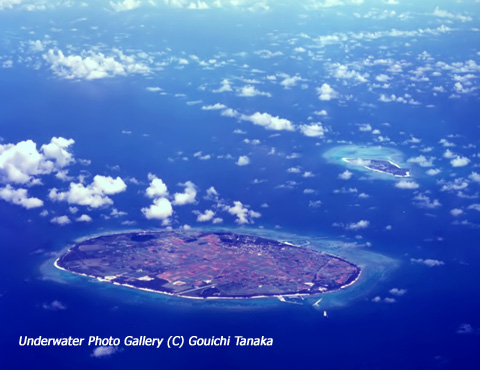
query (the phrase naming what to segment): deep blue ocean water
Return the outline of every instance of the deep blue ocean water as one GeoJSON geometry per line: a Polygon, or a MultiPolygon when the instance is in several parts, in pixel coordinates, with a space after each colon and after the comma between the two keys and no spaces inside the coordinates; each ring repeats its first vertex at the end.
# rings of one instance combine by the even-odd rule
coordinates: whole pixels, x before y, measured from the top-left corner
{"type": "MultiPolygon", "coordinates": [[[[246,13],[227,18],[219,9],[209,13],[183,13],[184,9],[148,14],[136,10],[122,14],[97,15],[74,8],[56,12],[54,20],[27,12],[0,12],[0,23],[7,36],[2,41],[2,56],[13,59],[13,68],[0,69],[0,121],[2,145],[32,139],[39,147],[55,136],[75,139],[73,150],[77,162],[68,168],[71,176],[119,176],[126,181],[128,191],[112,196],[115,208],[128,214],[118,218],[111,216],[112,207],[96,209],[77,205],[80,214],[88,213],[94,222],[58,226],[49,222],[53,216],[69,214],[68,203],[48,201],[49,188],[68,189],[68,184],[50,175],[41,177],[43,185],[28,187],[30,195],[45,200],[44,208],[27,210],[2,200],[0,204],[0,370],[54,367],[60,369],[108,368],[181,369],[243,368],[284,369],[479,369],[480,252],[478,247],[480,219],[476,210],[467,208],[478,201],[479,183],[472,180],[463,192],[441,190],[444,184],[479,172],[478,91],[451,99],[455,72],[446,71],[440,76],[431,75],[438,62],[453,63],[479,59],[477,18],[470,23],[447,23],[455,31],[440,35],[374,39],[319,46],[299,33],[315,35],[397,29],[410,30],[442,25],[432,18],[373,22],[353,16],[321,11],[290,21],[280,17],[246,13]],[[203,198],[207,189],[213,185],[227,205],[238,199],[263,215],[244,230],[289,233],[303,240],[335,240],[341,245],[337,253],[359,259],[370,272],[358,285],[326,297],[319,311],[308,301],[299,305],[272,300],[235,303],[185,301],[117,287],[58,271],[51,264],[55,256],[78,238],[105,232],[161,228],[160,221],[147,220],[140,211],[152,202],[145,195],[149,172],[164,180],[171,194],[183,191],[179,184],[190,180],[198,187],[197,204],[175,207],[171,225],[201,227],[192,211],[213,208],[215,204],[203,198]],[[186,68],[152,65],[148,76],[132,75],[88,81],[81,79],[67,80],[55,75],[40,55],[27,52],[20,42],[44,38],[48,33],[62,51],[76,54],[96,47],[108,54],[112,47],[155,54],[156,62],[195,54],[202,59],[222,59],[226,64],[211,71],[190,63],[186,68]],[[37,337],[140,336],[167,337],[171,335],[273,337],[272,348],[127,348],[122,345],[112,356],[92,357],[94,347],[66,348],[27,348],[18,346],[19,336],[37,337]],[[337,176],[348,168],[325,160],[324,152],[343,144],[373,146],[381,144],[400,151],[405,161],[422,154],[435,157],[435,167],[442,171],[436,176],[426,176],[426,168],[411,163],[417,190],[397,189],[394,180],[354,170],[352,179],[345,181],[337,176]],[[402,62],[402,73],[389,72],[381,63],[368,69],[370,85],[380,72],[393,76],[386,94],[410,94],[422,104],[380,103],[377,98],[383,90],[331,77],[330,64],[337,61],[355,68],[370,56],[402,62]],[[296,132],[276,132],[199,107],[220,102],[247,115],[260,111],[291,120],[296,125],[321,121],[328,130],[324,139],[308,138],[296,132]],[[227,77],[235,87],[246,85],[245,78],[262,80],[257,89],[272,93],[272,97],[241,98],[232,93],[213,93],[227,77]],[[265,75],[300,74],[309,87],[288,89],[266,82],[265,75]],[[469,166],[454,168],[443,155],[446,149],[439,143],[443,138],[455,143],[454,152],[470,159],[469,166]],[[432,56],[428,83],[410,80],[417,65],[426,66],[417,56],[425,50],[432,56]],[[343,97],[320,102],[314,89],[327,80],[343,97]],[[421,208],[413,199],[416,193],[440,200],[441,207],[421,208]],[[309,49],[316,58],[293,59],[292,42],[309,49]],[[391,140],[380,143],[372,133],[359,131],[358,124],[370,124],[391,140]],[[253,52],[261,49],[280,50],[284,55],[276,59],[261,59],[253,52]],[[383,273],[379,258],[359,258],[364,251],[386,256],[392,262],[383,273]],[[348,224],[368,219],[369,227],[356,231],[348,230],[348,224]],[[234,164],[240,155],[248,155],[252,164],[240,168],[234,164]],[[410,259],[443,261],[444,265],[429,267],[410,259]],[[52,28],[78,27],[79,32],[52,32],[52,28]],[[443,85],[449,93],[433,95],[432,87],[443,85]],[[145,90],[154,85],[162,88],[166,95],[145,90]],[[449,212],[454,207],[465,212],[456,219],[449,212]],[[199,160],[194,153],[211,154],[211,160],[199,160]],[[320,118],[312,112],[326,108],[328,115],[320,118]],[[407,290],[398,297],[388,291],[394,288],[407,290]],[[63,309],[51,310],[53,301],[60,301],[63,309]],[[87,14],[87,20],[72,24],[72,20],[87,14]],[[412,137],[420,138],[421,143],[404,143],[412,137]],[[288,172],[293,166],[302,169],[300,174],[288,172]],[[305,170],[313,173],[314,177],[301,177],[305,170]],[[42,209],[50,211],[46,217],[39,216],[42,209]],[[89,165],[80,164],[79,158],[91,161],[89,165]],[[258,139],[258,146],[243,142],[258,139]],[[304,189],[314,189],[314,194],[304,194],[304,189]]],[[[232,215],[220,212],[226,230],[239,230],[232,215]]],[[[478,68],[469,72],[475,88],[479,75],[478,68]]],[[[396,12],[413,11],[409,4],[399,7],[396,12]]],[[[430,12],[434,9],[423,4],[417,11],[430,12]]],[[[458,7],[457,14],[473,9],[458,7]]]]}

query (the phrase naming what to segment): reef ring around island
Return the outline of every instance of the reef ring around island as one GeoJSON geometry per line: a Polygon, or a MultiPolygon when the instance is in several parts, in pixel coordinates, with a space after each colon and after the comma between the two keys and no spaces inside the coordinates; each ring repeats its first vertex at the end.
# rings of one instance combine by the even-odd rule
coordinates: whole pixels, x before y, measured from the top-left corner
{"type": "MultiPolygon", "coordinates": [[[[92,239],[92,236],[77,240],[74,245],[64,249],[55,259],[50,259],[41,266],[44,281],[53,281],[64,284],[74,284],[90,290],[95,287],[89,294],[100,294],[116,300],[120,299],[135,303],[141,302],[156,305],[160,303],[175,306],[179,305],[183,306],[228,309],[255,309],[271,307],[291,303],[312,306],[316,309],[348,305],[356,300],[361,299],[390,275],[391,271],[397,267],[397,261],[386,256],[353,246],[351,242],[341,239],[332,239],[322,236],[300,236],[295,234],[261,229],[256,230],[248,229],[243,230],[235,229],[234,234],[241,233],[247,235],[270,239],[283,245],[319,252],[341,260],[345,259],[353,265],[361,269],[361,273],[352,281],[348,281],[347,285],[334,288],[330,291],[316,294],[280,294],[255,296],[256,299],[229,299],[225,297],[218,299],[186,299],[180,295],[164,294],[155,294],[151,290],[111,281],[112,276],[98,276],[69,271],[58,265],[59,256],[63,255],[77,245],[92,239]],[[92,282],[97,283],[92,286],[92,282]]],[[[232,230],[215,228],[211,230],[201,229],[197,230],[202,233],[209,232],[232,233],[232,230]]],[[[158,231],[144,231],[138,230],[132,233],[155,233],[158,231]]],[[[103,234],[103,238],[114,235],[126,234],[117,232],[113,234],[103,234]]],[[[95,235],[94,239],[102,235],[95,235]]]]}
{"type": "Polygon", "coordinates": [[[410,177],[410,173],[407,169],[409,164],[405,163],[403,153],[397,149],[379,146],[345,145],[334,147],[325,152],[323,156],[328,162],[344,166],[352,170],[358,171],[371,178],[386,180],[394,180],[400,177],[410,177]],[[386,163],[388,167],[396,171],[384,171],[378,170],[368,165],[370,161],[376,161],[386,163]]]}

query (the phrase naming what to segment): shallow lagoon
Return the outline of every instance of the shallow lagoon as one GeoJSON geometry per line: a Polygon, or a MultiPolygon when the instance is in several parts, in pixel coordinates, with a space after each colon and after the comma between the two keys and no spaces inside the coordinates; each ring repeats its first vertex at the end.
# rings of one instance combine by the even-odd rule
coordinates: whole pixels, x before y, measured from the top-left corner
{"type": "Polygon", "coordinates": [[[411,167],[411,163],[404,162],[404,156],[402,152],[396,149],[379,146],[346,145],[348,146],[337,146],[330,149],[323,154],[323,156],[328,162],[341,165],[353,170],[361,172],[370,178],[376,179],[395,180],[395,177],[389,174],[371,170],[355,162],[348,162],[343,159],[347,158],[388,161],[392,162],[402,168],[407,168],[411,167]]]}

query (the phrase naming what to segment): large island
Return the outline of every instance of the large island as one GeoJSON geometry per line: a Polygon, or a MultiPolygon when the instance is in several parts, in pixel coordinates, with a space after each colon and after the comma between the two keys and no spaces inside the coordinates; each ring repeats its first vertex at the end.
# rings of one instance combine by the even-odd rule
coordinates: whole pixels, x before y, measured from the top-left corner
{"type": "Polygon", "coordinates": [[[360,276],[360,268],[338,257],[307,248],[296,247],[290,244],[255,236],[218,232],[182,231],[166,231],[164,232],[134,232],[100,236],[77,243],[54,263],[57,267],[70,272],[97,278],[103,281],[134,288],[189,298],[247,298],[292,295],[310,295],[338,289],[351,285],[360,276]]]}

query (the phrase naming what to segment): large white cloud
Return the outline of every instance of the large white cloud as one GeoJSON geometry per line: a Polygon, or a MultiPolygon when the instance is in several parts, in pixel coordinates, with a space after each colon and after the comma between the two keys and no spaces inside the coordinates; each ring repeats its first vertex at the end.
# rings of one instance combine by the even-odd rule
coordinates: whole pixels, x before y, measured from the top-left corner
{"type": "Polygon", "coordinates": [[[236,216],[236,218],[235,222],[239,224],[246,224],[253,223],[253,218],[256,218],[261,217],[261,214],[252,210],[250,210],[239,201],[234,201],[234,205],[230,207],[226,205],[225,210],[226,210],[232,215],[236,216]]]}
{"type": "Polygon", "coordinates": [[[148,197],[153,198],[164,197],[168,195],[168,191],[167,187],[163,181],[155,176],[156,175],[149,174],[148,176],[151,181],[150,186],[147,188],[146,193],[148,197]]]}
{"type": "Polygon", "coordinates": [[[292,123],[287,119],[281,118],[277,116],[273,116],[268,113],[263,113],[257,112],[251,115],[241,115],[240,119],[244,121],[248,121],[253,123],[264,127],[269,130],[273,130],[278,131],[282,130],[293,131],[294,127],[292,123]]]}
{"type": "Polygon", "coordinates": [[[174,195],[174,199],[173,204],[176,205],[184,205],[188,204],[195,203],[196,199],[196,193],[197,195],[196,186],[190,181],[185,182],[187,183],[182,184],[185,188],[183,193],[175,193],[174,195]]]}
{"type": "Polygon", "coordinates": [[[238,166],[245,166],[249,164],[250,164],[250,160],[248,156],[240,156],[237,161],[236,164],[238,166]]]}
{"type": "Polygon", "coordinates": [[[353,173],[347,170],[344,171],[344,172],[338,175],[338,178],[344,180],[348,180],[352,177],[353,173]]]}
{"type": "Polygon", "coordinates": [[[356,230],[363,229],[367,228],[370,224],[371,223],[367,220],[361,220],[355,223],[351,223],[346,226],[346,229],[351,230],[356,230]]]}
{"type": "Polygon", "coordinates": [[[415,189],[419,188],[419,186],[416,182],[412,181],[403,180],[399,181],[394,185],[398,188],[403,189],[415,189]]]}
{"type": "Polygon", "coordinates": [[[152,205],[150,207],[141,209],[143,213],[147,219],[157,219],[166,221],[173,213],[172,203],[166,198],[159,198],[154,200],[152,205]]]}
{"type": "Polygon", "coordinates": [[[194,212],[197,214],[197,222],[207,222],[213,219],[215,212],[209,209],[207,209],[203,214],[197,211],[198,212],[194,212]]]}
{"type": "Polygon", "coordinates": [[[50,49],[42,56],[51,66],[52,71],[58,76],[67,79],[83,79],[90,80],[138,73],[143,74],[147,74],[151,71],[148,66],[142,62],[138,61],[135,57],[126,55],[120,50],[114,49],[111,56],[107,56],[100,52],[87,51],[83,51],[78,55],[71,55],[65,56],[61,49],[50,49]]]}
{"type": "Polygon", "coordinates": [[[325,83],[321,86],[322,87],[316,89],[317,91],[318,96],[320,100],[327,101],[337,98],[339,95],[329,84],[325,83]]]}
{"type": "Polygon", "coordinates": [[[60,216],[58,216],[51,219],[51,223],[53,223],[62,226],[67,225],[71,223],[71,221],[68,216],[64,215],[60,216]]]}
{"type": "Polygon", "coordinates": [[[433,165],[434,158],[433,157],[427,158],[425,156],[421,155],[419,156],[410,158],[406,161],[409,163],[415,163],[421,166],[422,167],[432,167],[433,165]]]}
{"type": "Polygon", "coordinates": [[[314,123],[309,125],[301,125],[298,127],[301,132],[306,136],[311,137],[324,137],[325,132],[327,132],[327,129],[323,127],[321,123],[319,121],[318,123],[314,123]]]}
{"type": "Polygon", "coordinates": [[[0,145],[0,178],[2,182],[25,184],[33,181],[36,176],[40,175],[49,174],[57,171],[72,163],[74,160],[69,148],[75,141],[71,139],[65,139],[61,137],[53,137],[49,144],[42,145],[39,151],[37,148],[37,144],[31,140],[22,141],[16,144],[10,144],[0,145]]]}
{"type": "Polygon", "coordinates": [[[124,181],[119,177],[115,178],[97,175],[94,178],[92,183],[86,186],[81,183],[70,183],[70,187],[68,191],[64,192],[60,192],[55,188],[51,189],[49,193],[49,199],[56,201],[65,201],[71,204],[75,204],[88,206],[95,208],[113,204],[113,202],[107,195],[113,195],[125,191],[127,187],[124,181]]]}
{"type": "Polygon", "coordinates": [[[466,157],[457,156],[457,157],[451,160],[450,162],[453,167],[463,167],[469,164],[470,163],[470,159],[466,157]]]}
{"type": "Polygon", "coordinates": [[[33,208],[40,207],[43,205],[43,201],[37,198],[33,197],[28,197],[28,191],[25,189],[19,188],[21,189],[15,189],[8,185],[6,187],[0,188],[0,198],[6,201],[23,207],[28,209],[33,208]]]}

